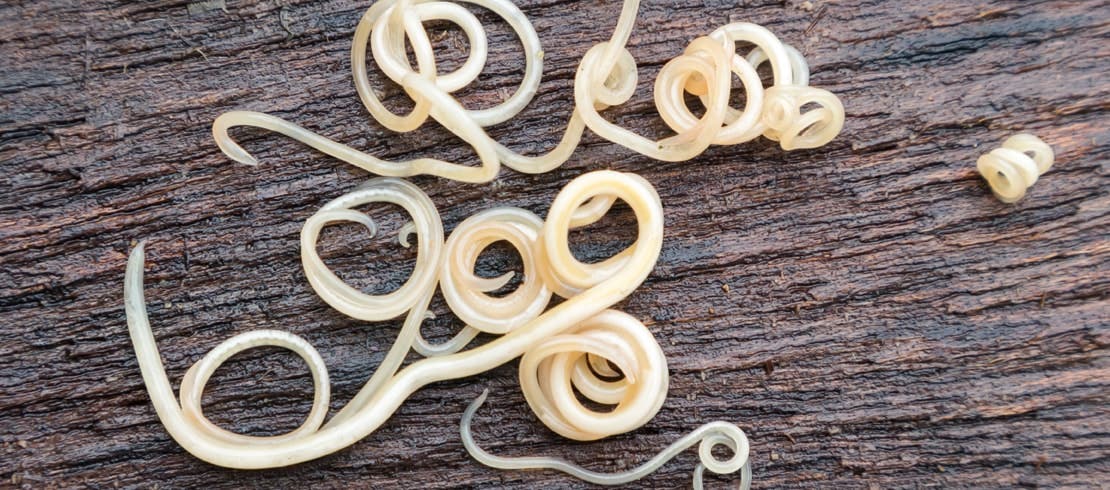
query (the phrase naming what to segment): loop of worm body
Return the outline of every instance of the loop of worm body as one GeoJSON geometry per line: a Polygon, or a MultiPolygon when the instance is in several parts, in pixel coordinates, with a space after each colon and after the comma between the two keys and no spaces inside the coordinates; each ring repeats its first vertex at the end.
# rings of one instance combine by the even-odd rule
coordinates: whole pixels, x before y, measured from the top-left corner
{"type": "Polygon", "coordinates": [[[579,64],[574,83],[575,108],[559,143],[547,153],[534,157],[522,155],[498,143],[487,134],[484,128],[507,121],[522,111],[537,93],[542,73],[543,52],[535,29],[521,11],[508,0],[460,0],[491,10],[508,23],[520,40],[525,58],[523,77],[518,89],[495,107],[467,110],[452,94],[474,81],[485,65],[488,50],[485,30],[475,16],[457,4],[435,0],[379,0],[368,9],[357,26],[350,56],[357,94],[372,117],[393,132],[408,132],[419,128],[430,116],[473,148],[479,160],[477,167],[428,158],[405,161],[386,161],[329,139],[276,116],[252,111],[232,111],[220,115],[213,124],[213,137],[222,151],[235,161],[253,165],[258,161],[231,138],[227,131],[234,126],[251,126],[281,133],[329,155],[378,175],[401,177],[428,174],[466,182],[487,182],[495,178],[502,163],[524,173],[544,173],[565,163],[577,147],[586,127],[608,140],[655,159],[680,162],[696,157],[711,145],[735,145],[762,136],[778,142],[784,150],[814,148],[826,144],[839,134],[844,122],[844,109],[838,98],[829,92],[809,86],[809,67],[801,54],[759,25],[741,22],[729,24],[691,42],[686,51],[666,64],[654,83],[654,100],[661,117],[676,134],[656,142],[605,120],[598,111],[627,102],[636,90],[637,66],[627,47],[640,0],[626,0],[611,38],[591,48],[579,64]],[[467,38],[470,50],[466,61],[452,73],[440,74],[424,22],[441,19],[459,27],[467,38]],[[397,114],[387,109],[369,83],[367,72],[367,46],[379,70],[410,97],[414,105],[408,114],[397,114]],[[733,75],[738,76],[746,98],[743,111],[729,106],[733,75]],[[765,89],[756,70],[763,62],[770,62],[774,83],[765,89]],[[685,94],[697,95],[706,112],[699,117],[685,104],[685,94]],[[737,43],[755,46],[745,58],[737,54],[737,43]],[[406,46],[412,48],[417,66],[410,66],[406,46]]]}
{"type": "Polygon", "coordinates": [[[158,415],[173,438],[194,456],[221,466],[245,469],[279,467],[314,459],[349,446],[378,429],[410,394],[431,382],[472,376],[524,355],[521,365],[522,390],[542,421],[556,431],[578,439],[593,439],[638,428],[658,411],[667,387],[666,361],[652,334],[635,318],[609,308],[632,292],[652,270],[661,248],[663,225],[662,206],[652,186],[636,175],[600,170],[572,180],[557,196],[544,222],[525,210],[506,208],[482,213],[445,242],[438,214],[428,197],[412,184],[394,178],[380,178],[332,201],[307,220],[302,232],[302,261],[313,289],[331,306],[357,319],[380,320],[406,315],[405,324],[382,364],[359,393],[327,423],[328,376],[321,356],[305,340],[286,332],[264,330],[238,335],[217,346],[188,371],[182,383],[180,401],[174,397],[147,318],[143,288],[144,244],[131,252],[125,280],[125,303],[129,329],[145,382],[158,415]],[[199,403],[206,381],[222,362],[242,350],[267,345],[290,349],[307,361],[317,389],[308,421],[290,433],[269,437],[244,436],[217,427],[205,418],[199,403]],[[315,243],[323,226],[337,221],[355,221],[374,231],[374,222],[353,208],[375,202],[395,203],[405,208],[413,220],[402,235],[416,234],[418,257],[411,278],[394,293],[370,296],[341,282],[316,255],[315,243]],[[466,341],[401,369],[403,358],[415,345],[435,287],[449,277],[457,296],[452,302],[466,301],[472,324],[465,327],[502,335],[486,344],[463,351],[466,341]],[[597,221],[617,198],[627,203],[636,216],[638,233],[634,244],[606,261],[588,264],[578,261],[569,250],[569,229],[597,221]],[[505,238],[518,249],[536,279],[526,278],[523,291],[499,299],[482,293],[505,282],[502,278],[480,278],[473,275],[473,259],[487,244],[505,238]],[[617,406],[613,413],[589,411],[574,399],[573,389],[579,389],[595,400],[617,406]],[[625,377],[614,382],[589,373],[588,361],[607,375],[602,363],[609,360],[625,377]],[[572,292],[562,304],[542,312],[553,289],[572,292]],[[448,249],[459,255],[444,256],[448,249]]]}
{"type": "Polygon", "coordinates": [[[1023,133],[1009,137],[1001,146],[980,157],[977,162],[977,170],[987,181],[994,195],[1000,200],[1007,203],[1013,203],[1023,198],[1028,190],[1038,179],[1040,175],[1048,171],[1054,163],[1055,155],[1051,147],[1034,135],[1023,133]]]}
{"type": "Polygon", "coordinates": [[[637,66],[626,46],[638,6],[638,0],[627,0],[612,41],[597,44],[587,52],[580,64],[575,80],[576,110],[591,130],[608,140],[653,158],[668,161],[684,161],[696,157],[711,145],[733,145],[750,141],[761,135],[778,142],[785,151],[823,146],[837,136],[843,127],[845,115],[841,101],[830,92],[809,86],[809,68],[803,56],[794,48],[783,43],[768,30],[758,25],[744,22],[731,23],[691,42],[684,53],[665,64],[654,83],[654,101],[661,117],[676,134],[656,142],[605,120],[597,111],[627,102],[636,88],[637,66]],[[746,97],[745,106],[742,111],[729,106],[733,75],[739,78],[746,97]],[[769,60],[773,72],[772,87],[765,89],[755,69],[769,60]],[[686,104],[685,94],[697,96],[706,111],[699,119],[686,104]],[[737,43],[755,46],[746,58],[737,53],[737,43]]]}
{"type": "Polygon", "coordinates": [[[496,106],[483,109],[466,109],[452,94],[470,84],[483,70],[488,52],[485,29],[473,14],[455,3],[430,0],[378,0],[362,17],[356,29],[351,52],[351,63],[358,95],[371,116],[389,130],[405,133],[417,129],[431,117],[472,147],[481,163],[476,167],[430,158],[422,158],[399,162],[383,160],[322,136],[276,116],[252,111],[233,111],[220,115],[213,124],[213,136],[221,150],[233,160],[252,165],[258,162],[229,136],[228,129],[237,126],[253,126],[281,133],[327,154],[378,175],[401,177],[428,174],[466,182],[488,182],[496,176],[502,163],[524,173],[542,173],[561,165],[575,149],[582,132],[582,122],[572,121],[563,140],[550,152],[536,158],[521,155],[494,141],[483,128],[507,121],[523,110],[536,94],[541,79],[543,54],[536,31],[523,13],[510,0],[461,0],[490,10],[507,22],[521,41],[525,62],[523,78],[516,91],[496,106]],[[443,74],[438,71],[431,40],[422,23],[433,20],[447,21],[462,29],[470,48],[467,60],[454,72],[443,74]],[[386,108],[370,84],[366,67],[368,45],[378,68],[392,82],[400,86],[415,104],[408,114],[397,114],[386,108]],[[406,46],[411,47],[417,62],[416,68],[409,64],[406,46]]]}

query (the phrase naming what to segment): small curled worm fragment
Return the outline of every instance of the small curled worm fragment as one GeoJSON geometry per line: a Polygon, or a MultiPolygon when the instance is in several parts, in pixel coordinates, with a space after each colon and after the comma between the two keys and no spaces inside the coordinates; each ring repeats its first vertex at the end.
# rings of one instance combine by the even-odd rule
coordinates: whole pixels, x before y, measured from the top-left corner
{"type": "Polygon", "coordinates": [[[1039,176],[1048,171],[1054,163],[1055,155],[1051,147],[1032,134],[1023,133],[1009,137],[1001,146],[980,157],[977,162],[978,172],[986,179],[994,194],[998,199],[1006,203],[1013,203],[1023,198],[1029,188],[1038,180],[1039,176]]]}
{"type": "Polygon", "coordinates": [[[723,475],[741,471],[740,490],[748,490],[752,479],[749,461],[749,443],[745,433],[733,424],[719,421],[705,424],[676,441],[646,462],[630,470],[614,473],[603,473],[589,470],[560,458],[543,456],[523,457],[506,457],[494,455],[480,447],[474,439],[471,426],[475,414],[487,399],[489,391],[485,390],[465,409],[460,426],[460,434],[464,445],[471,457],[487,466],[500,469],[550,469],[560,471],[585,481],[601,485],[617,485],[631,482],[647,476],[686,449],[697,444],[700,461],[693,474],[693,485],[695,489],[701,490],[704,470],[723,475]],[[725,460],[718,460],[712,453],[715,446],[724,446],[731,450],[732,456],[725,460]]]}

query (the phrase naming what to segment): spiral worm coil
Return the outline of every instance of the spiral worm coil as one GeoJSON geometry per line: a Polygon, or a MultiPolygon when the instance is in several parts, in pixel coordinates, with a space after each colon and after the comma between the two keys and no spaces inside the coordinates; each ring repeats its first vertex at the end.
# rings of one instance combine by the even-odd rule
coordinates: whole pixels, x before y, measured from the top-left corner
{"type": "Polygon", "coordinates": [[[608,140],[660,160],[683,161],[695,157],[711,145],[732,145],[750,141],[761,135],[777,142],[785,150],[820,147],[835,138],[843,128],[845,113],[839,98],[827,91],[809,86],[809,68],[804,58],[796,49],[783,43],[768,30],[755,24],[740,22],[723,26],[709,35],[693,40],[683,54],[671,60],[662,69],[654,83],[654,100],[661,117],[676,134],[658,141],[653,141],[606,121],[596,110],[625,103],[632,95],[636,85],[636,63],[623,44],[601,43],[590,49],[581,62],[575,81],[576,106],[589,128],[608,140]],[[733,75],[739,78],[746,97],[745,107],[741,111],[729,106],[733,75]],[[765,90],[756,69],[765,62],[770,62],[773,74],[773,85],[765,90]],[[705,114],[697,118],[685,102],[686,93],[698,97],[705,108],[705,114]],[[744,58],[737,53],[737,43],[751,44],[755,48],[744,58]]]}
{"type": "Polygon", "coordinates": [[[1024,198],[1028,188],[1038,181],[1038,177],[1050,169],[1054,162],[1055,156],[1052,148],[1036,136],[1024,133],[1012,136],[1003,142],[1002,146],[980,157],[977,162],[978,172],[986,179],[994,194],[1000,200],[1009,204],[1024,198]]]}

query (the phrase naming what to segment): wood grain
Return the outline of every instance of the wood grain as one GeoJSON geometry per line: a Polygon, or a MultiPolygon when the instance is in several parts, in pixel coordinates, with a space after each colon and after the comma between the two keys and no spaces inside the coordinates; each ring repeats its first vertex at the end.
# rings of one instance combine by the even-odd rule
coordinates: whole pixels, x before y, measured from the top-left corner
{"type": "MultiPolygon", "coordinates": [[[[173,382],[210,348],[231,335],[257,328],[281,328],[304,336],[321,351],[332,373],[336,407],[351,397],[379,361],[400,323],[368,324],[340,316],[312,293],[301,272],[297,240],[300,224],[321,205],[369,176],[276,135],[247,129],[234,133],[262,163],[257,169],[234,164],[220,154],[208,132],[216,114],[238,108],[272,112],[376,155],[396,159],[429,156],[474,163],[470,149],[434,125],[397,137],[367,118],[350,81],[348,53],[352,31],[369,2],[311,1],[145,2],[9,1],[0,7],[0,397],[0,486],[17,488],[194,487],[322,488],[583,487],[560,473],[492,471],[469,460],[456,433],[461,410],[486,386],[493,394],[476,421],[477,439],[497,454],[559,454],[600,470],[627,469],[704,421],[736,421],[751,436],[756,487],[1097,487],[1110,483],[1110,164],[1110,42],[1106,1],[770,1],[645,2],[629,47],[641,66],[640,91],[628,105],[605,114],[642,134],[665,134],[649,96],[654,74],[692,39],[730,21],[760,22],[808,55],[815,84],[841,96],[849,114],[844,134],[825,149],[785,153],[768,141],[712,149],[689,163],[657,163],[590,135],[568,164],[543,176],[504,171],[493,185],[467,185],[427,177],[413,179],[436,201],[449,229],[478,210],[515,204],[543,214],[560,186],[585,171],[607,168],[638,172],[657,186],[667,212],[663,257],[649,280],[619,307],[648,323],[670,359],[671,389],[662,411],[639,431],[598,442],[576,444],[549,433],[529,412],[515,384],[515,363],[472,378],[421,389],[380,431],[342,452],[292,468],[252,472],[221,469],[196,460],[170,439],[149,403],[127,335],[121,297],[125,255],[134,240],[148,239],[147,294],[154,331],[173,382]],[[1031,131],[1055,146],[1059,163],[1015,206],[997,202],[974,171],[974,159],[1017,131],[1031,131]]],[[[545,75],[539,96],[521,116],[490,131],[516,150],[539,152],[554,145],[566,122],[576,61],[613,28],[618,2],[520,1],[545,45],[545,75]]],[[[239,355],[216,375],[205,398],[212,418],[252,435],[282,432],[299,424],[311,401],[311,378],[294,354],[265,350],[239,355]]],[[[354,226],[329,228],[319,248],[345,279],[370,291],[397,287],[412,267],[413,256],[385,238],[369,240],[354,226]]],[[[460,93],[468,107],[489,106],[519,82],[523,63],[513,34],[488,11],[473,9],[490,29],[491,60],[476,85],[460,93]]],[[[583,257],[604,257],[626,244],[635,232],[628,213],[616,212],[591,232],[577,234],[583,257]]],[[[638,486],[687,487],[696,457],[688,452],[638,486]]],[[[466,57],[462,33],[433,23],[439,57],[448,68],[466,57]]],[[[481,259],[483,270],[511,267],[519,258],[496,248],[481,259]]],[[[443,336],[458,326],[439,301],[429,334],[443,336]]],[[[390,234],[404,219],[394,209],[374,209],[390,234]]],[[[404,94],[382,84],[390,105],[404,107],[404,94]]]]}

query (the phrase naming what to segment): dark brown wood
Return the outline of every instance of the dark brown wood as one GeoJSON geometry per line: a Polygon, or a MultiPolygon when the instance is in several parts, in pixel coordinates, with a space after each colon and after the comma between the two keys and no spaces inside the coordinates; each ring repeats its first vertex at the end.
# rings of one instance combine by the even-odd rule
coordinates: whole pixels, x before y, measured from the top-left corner
{"type": "MultiPolygon", "coordinates": [[[[704,421],[735,421],[751,436],[756,487],[1090,487],[1110,482],[1110,300],[1110,151],[1106,1],[840,2],[645,2],[629,47],[641,65],[640,91],[629,105],[606,114],[644,134],[665,134],[649,97],[654,74],[692,39],[730,21],[760,22],[807,54],[816,84],[840,95],[849,113],[844,134],[824,149],[785,153],[768,141],[713,149],[689,163],[656,162],[589,135],[570,163],[544,176],[504,171],[492,185],[468,185],[427,177],[413,179],[436,201],[449,229],[478,210],[509,204],[544,213],[561,185],[585,171],[607,168],[638,172],[656,185],[668,212],[664,251],[654,273],[620,308],[646,321],[668,356],[672,377],[668,400],[654,420],[633,433],[593,443],[568,442],[547,431],[526,408],[511,364],[472,378],[436,384],[419,391],[376,433],[344,451],[294,467],[265,471],[232,471],[200,462],[170,440],[149,403],[126,331],[121,292],[126,254],[135,240],[148,239],[147,294],[155,334],[174,383],[194,361],[230,335],[258,328],[282,328],[304,336],[321,351],[330,368],[338,407],[367,379],[400,325],[356,322],[330,309],[308,288],[299,263],[298,227],[321,205],[369,176],[276,135],[247,129],[235,133],[262,163],[257,169],[229,162],[211,142],[210,123],[220,112],[240,108],[271,112],[388,159],[428,156],[472,162],[471,150],[434,124],[400,137],[383,130],[360,107],[350,79],[348,53],[352,31],[369,2],[313,1],[144,2],[46,1],[0,5],[0,389],[0,487],[314,488],[581,487],[562,473],[493,471],[468,459],[457,434],[460,413],[485,386],[493,395],[476,420],[477,437],[493,452],[513,455],[558,454],[600,470],[628,469],[704,421]],[[1016,206],[998,203],[974,171],[974,159],[1017,131],[1033,131],[1057,148],[1059,162],[1016,206]]],[[[613,28],[619,2],[527,2],[521,4],[544,42],[546,71],[540,95],[520,117],[490,131],[513,148],[537,152],[550,147],[563,132],[577,60],[613,28]]],[[[209,414],[221,424],[254,434],[280,433],[299,425],[312,397],[309,375],[294,354],[265,350],[242,354],[217,373],[206,396],[209,414]]],[[[328,230],[320,249],[347,280],[373,291],[398,286],[414,258],[387,238],[369,240],[353,225],[328,230]]],[[[491,60],[479,82],[460,95],[471,108],[491,104],[519,82],[522,59],[511,31],[486,11],[474,9],[490,28],[491,60]]],[[[583,255],[602,257],[627,244],[634,231],[629,214],[618,212],[581,239],[583,255]]],[[[655,487],[687,487],[696,457],[689,451],[640,484],[655,487]]],[[[451,28],[436,42],[448,67],[464,58],[462,35],[451,28]]],[[[428,332],[441,337],[457,326],[440,301],[428,332]]],[[[498,248],[483,258],[483,269],[512,266],[513,254],[498,248]]],[[[404,217],[376,210],[388,231],[397,229],[404,217]]],[[[403,107],[403,94],[388,87],[389,103],[403,107]]]]}

